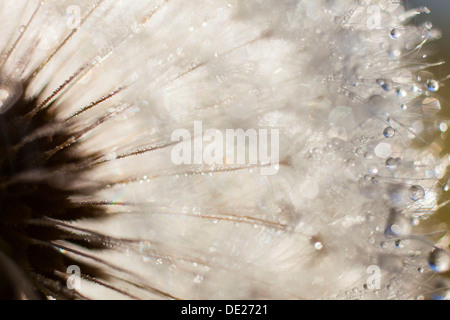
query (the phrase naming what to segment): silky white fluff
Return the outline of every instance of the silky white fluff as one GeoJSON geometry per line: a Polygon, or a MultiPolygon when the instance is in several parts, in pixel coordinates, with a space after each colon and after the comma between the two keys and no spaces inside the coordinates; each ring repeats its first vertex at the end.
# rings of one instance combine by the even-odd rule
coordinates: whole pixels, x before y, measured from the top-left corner
{"type": "MultiPolygon", "coordinates": [[[[118,270],[104,264],[105,270],[129,279],[132,284],[117,281],[110,284],[139,298],[162,298],[157,292],[140,288],[136,284],[152,287],[178,298],[229,299],[267,298],[290,299],[416,298],[435,293],[441,281],[428,266],[427,258],[434,245],[448,249],[442,228],[424,229],[419,222],[429,219],[440,206],[440,179],[445,173],[448,159],[441,157],[436,130],[440,105],[429,74],[424,70],[435,61],[423,59],[428,43],[439,35],[432,27],[410,25],[410,18],[428,11],[423,8],[408,12],[390,0],[261,0],[247,1],[227,0],[113,1],[103,1],[33,80],[29,95],[42,90],[47,97],[86,63],[92,65],[55,101],[59,117],[63,120],[88,104],[126,85],[127,89],[77,117],[73,128],[82,128],[107,111],[118,112],[115,118],[82,137],[78,152],[101,151],[103,163],[81,181],[66,181],[77,186],[108,181],[111,186],[79,201],[106,201],[116,203],[107,222],[78,221],[76,225],[122,239],[139,242],[119,241],[112,250],[94,255],[125,270],[118,270]],[[171,160],[170,134],[179,127],[192,131],[194,121],[202,121],[204,129],[270,128],[280,129],[280,162],[278,175],[262,176],[258,168],[235,168],[224,165],[175,165],[171,160]],[[372,265],[381,269],[381,286],[377,289],[366,288],[372,265]],[[137,149],[162,146],[139,156],[120,157],[137,149]],[[130,103],[132,107],[123,112],[117,111],[130,103]]],[[[21,79],[35,69],[70,32],[66,9],[75,2],[84,18],[96,1],[45,1],[3,70],[2,79],[21,79]]],[[[38,1],[6,1],[0,4],[0,48],[8,45],[38,6],[38,1]]],[[[83,280],[81,292],[91,298],[126,298],[109,289],[83,280]]]]}

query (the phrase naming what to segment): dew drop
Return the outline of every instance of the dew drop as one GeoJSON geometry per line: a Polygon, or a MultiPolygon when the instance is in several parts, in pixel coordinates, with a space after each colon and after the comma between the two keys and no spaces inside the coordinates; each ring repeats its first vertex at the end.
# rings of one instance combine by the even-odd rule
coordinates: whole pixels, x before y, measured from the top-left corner
{"type": "MultiPolygon", "coordinates": [[[[397,49],[393,49],[392,51],[392,49],[387,52],[390,57],[393,58],[397,58],[401,56],[401,51],[397,49]]],[[[387,91],[390,89],[388,88],[386,91],[387,91]]]]}
{"type": "Polygon", "coordinates": [[[400,163],[400,159],[398,158],[389,157],[386,161],[385,165],[388,170],[393,171],[397,169],[400,163]]]}
{"type": "Polygon", "coordinates": [[[431,251],[431,252],[428,258],[428,263],[430,267],[433,271],[438,273],[442,273],[446,272],[450,270],[450,254],[446,251],[442,249],[436,248],[431,251]]]}
{"type": "Polygon", "coordinates": [[[427,89],[431,92],[435,92],[439,90],[440,85],[438,81],[437,80],[429,79],[431,80],[427,80],[426,85],[427,89]]]}
{"type": "Polygon", "coordinates": [[[407,93],[405,92],[407,91],[401,88],[397,88],[396,91],[395,90],[397,96],[400,97],[405,97],[407,93]]]}
{"type": "Polygon", "coordinates": [[[387,225],[385,230],[385,234],[397,237],[403,237],[407,236],[411,233],[412,229],[412,226],[410,220],[405,217],[400,213],[394,210],[392,210],[389,216],[387,225]]]}
{"type": "Polygon", "coordinates": [[[377,79],[376,82],[383,90],[388,91],[389,91],[390,88],[389,85],[386,80],[382,79],[377,79]]]}
{"type": "Polygon", "coordinates": [[[414,185],[410,187],[409,192],[409,196],[411,200],[415,201],[419,200],[423,198],[425,194],[425,192],[422,186],[418,185],[414,185]]]}
{"type": "Polygon", "coordinates": [[[390,35],[392,39],[397,39],[403,35],[403,30],[396,28],[395,28],[390,31],[390,35]]]}
{"type": "Polygon", "coordinates": [[[384,129],[383,134],[386,138],[392,138],[395,134],[395,129],[391,127],[388,127],[384,129]]]}
{"type": "Polygon", "coordinates": [[[398,248],[403,248],[404,246],[403,242],[401,241],[403,240],[396,240],[395,242],[395,246],[398,248]]]}

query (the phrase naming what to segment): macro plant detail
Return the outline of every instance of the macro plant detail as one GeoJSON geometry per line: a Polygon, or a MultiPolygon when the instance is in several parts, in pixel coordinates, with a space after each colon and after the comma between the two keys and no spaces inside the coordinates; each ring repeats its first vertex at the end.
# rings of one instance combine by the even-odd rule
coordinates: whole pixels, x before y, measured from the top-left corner
{"type": "Polygon", "coordinates": [[[407,10],[396,0],[284,0],[242,1],[236,0],[44,1],[7,0],[0,3],[0,128],[0,298],[7,299],[356,299],[448,299],[450,259],[447,229],[433,220],[434,213],[448,204],[443,198],[448,161],[440,135],[448,124],[439,114],[444,105],[439,95],[449,78],[438,79],[427,69],[439,65],[428,48],[441,35],[431,23],[413,24],[414,17],[433,14],[425,7],[407,10]],[[183,161],[174,161],[174,151],[193,152],[183,161]],[[182,132],[189,148],[183,149],[176,133],[182,132]],[[247,135],[271,132],[272,139],[247,135]],[[225,140],[227,131],[244,135],[225,140]],[[239,154],[239,143],[246,141],[248,148],[239,154]],[[204,161],[209,151],[216,161],[204,161]],[[202,130],[199,136],[195,126],[201,122],[202,130]],[[263,162],[261,155],[271,156],[263,162]]]}

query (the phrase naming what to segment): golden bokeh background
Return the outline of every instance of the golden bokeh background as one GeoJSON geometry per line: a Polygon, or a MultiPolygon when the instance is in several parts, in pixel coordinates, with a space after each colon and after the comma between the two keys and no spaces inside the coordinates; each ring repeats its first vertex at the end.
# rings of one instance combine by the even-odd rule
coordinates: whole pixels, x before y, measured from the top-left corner
{"type": "MultiPolygon", "coordinates": [[[[437,49],[433,53],[433,61],[438,61],[442,60],[448,62],[440,66],[431,68],[430,71],[435,75],[435,79],[445,79],[450,73],[450,0],[404,0],[404,5],[408,8],[414,8],[424,6],[430,9],[431,13],[429,15],[425,14],[418,16],[415,20],[416,23],[422,23],[426,21],[431,21],[435,27],[442,31],[442,38],[431,45],[431,49],[437,49]]],[[[441,87],[438,93],[438,97],[441,103],[442,110],[439,115],[445,120],[450,120],[450,79],[441,83],[441,87]]],[[[432,219],[436,222],[443,222],[447,225],[447,229],[450,230],[450,204],[439,210],[435,217],[437,220],[432,219]]],[[[437,141],[443,148],[442,155],[447,157],[450,153],[450,129],[439,137],[437,141]]],[[[450,191],[446,191],[441,198],[441,203],[450,199],[450,191]]],[[[447,170],[446,177],[441,182],[444,186],[450,177],[449,170],[447,170]]]]}

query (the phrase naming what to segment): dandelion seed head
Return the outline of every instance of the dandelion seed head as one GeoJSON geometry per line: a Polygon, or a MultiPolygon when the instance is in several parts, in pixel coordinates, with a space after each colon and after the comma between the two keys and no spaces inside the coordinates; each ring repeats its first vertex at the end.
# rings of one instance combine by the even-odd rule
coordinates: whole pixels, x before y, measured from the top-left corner
{"type": "MultiPolygon", "coordinates": [[[[47,2],[6,0],[0,12],[4,36],[0,40],[1,57],[0,116],[9,132],[0,147],[3,164],[15,174],[0,169],[0,183],[32,190],[31,220],[34,224],[22,235],[47,248],[44,252],[60,262],[57,268],[34,257],[35,274],[23,269],[44,297],[208,298],[235,299],[270,298],[425,298],[439,286],[417,290],[435,270],[445,270],[445,255],[430,252],[434,245],[414,219],[428,220],[440,206],[437,180],[443,178],[449,160],[441,156],[429,136],[444,129],[434,121],[442,107],[435,94],[441,85],[431,74],[422,72],[428,65],[423,58],[428,42],[438,37],[431,24],[415,26],[408,22],[413,16],[430,13],[426,7],[406,12],[400,4],[389,1],[220,1],[134,1],[132,5],[111,1],[82,1],[69,11],[70,1],[47,2]],[[261,176],[257,166],[208,165],[196,163],[178,166],[171,161],[172,132],[184,127],[197,142],[192,123],[201,121],[204,129],[278,129],[280,161],[275,176],[261,176]],[[82,291],[63,291],[67,263],[79,263],[83,279],[82,291]],[[367,282],[374,265],[384,273],[379,289],[370,289],[367,282]],[[428,258],[429,267],[419,265],[428,258]]],[[[30,218],[18,216],[14,222],[28,227],[30,218]]],[[[234,159],[234,151],[226,150],[225,160],[234,159]]],[[[16,213],[21,207],[1,206],[16,213]]],[[[9,194],[19,197],[14,187],[9,194]]]]}

